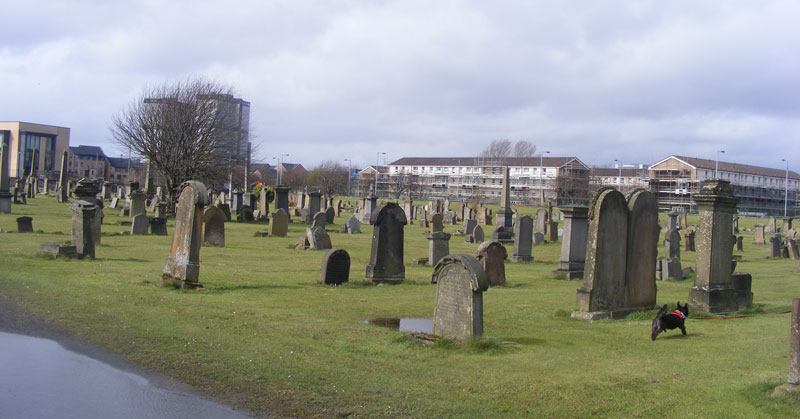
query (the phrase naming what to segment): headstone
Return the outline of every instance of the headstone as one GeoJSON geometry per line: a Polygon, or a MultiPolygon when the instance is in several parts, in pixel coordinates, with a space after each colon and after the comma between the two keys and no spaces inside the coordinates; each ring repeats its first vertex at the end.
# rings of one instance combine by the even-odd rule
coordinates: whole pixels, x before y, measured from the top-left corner
{"type": "Polygon", "coordinates": [[[326,250],[332,248],[332,244],[329,236],[325,230],[321,227],[312,227],[306,229],[306,236],[308,240],[309,244],[309,248],[316,250],[326,250]]]}
{"type": "Polygon", "coordinates": [[[8,174],[9,170],[9,160],[8,162],[9,154],[9,144],[5,137],[0,137],[0,163],[0,213],[11,213],[13,195],[10,191],[10,178],[8,174]]]}
{"type": "Polygon", "coordinates": [[[323,211],[319,211],[313,216],[311,224],[312,224],[312,227],[320,227],[324,229],[326,224],[327,218],[327,214],[323,211]]]}
{"type": "Polygon", "coordinates": [[[513,212],[511,207],[510,192],[509,167],[503,167],[503,187],[501,195],[500,207],[496,215],[496,226],[506,228],[509,237],[513,235],[513,212]]]}
{"type": "Polygon", "coordinates": [[[159,202],[157,206],[154,214],[155,218],[161,218],[166,219],[167,217],[167,206],[166,202],[159,202]]]}
{"type": "Polygon", "coordinates": [[[758,224],[757,223],[754,227],[754,235],[753,244],[758,244],[762,245],[766,244],[765,237],[765,229],[764,225],[758,224]]]}
{"type": "Polygon", "coordinates": [[[140,213],[132,217],[132,220],[130,234],[133,235],[147,235],[149,226],[149,221],[145,213],[140,213]]]}
{"type": "Polygon", "coordinates": [[[544,235],[540,232],[537,232],[533,233],[533,244],[537,246],[543,244],[544,242],[544,235]]]}
{"type": "Polygon", "coordinates": [[[443,225],[443,218],[441,213],[436,213],[431,216],[430,227],[430,232],[432,233],[436,232],[440,232],[444,230],[443,225]]]}
{"type": "Polygon", "coordinates": [[[738,216],[734,216],[733,221],[733,234],[738,234],[739,232],[739,218],[738,216]]]}
{"type": "Polygon", "coordinates": [[[16,218],[17,224],[17,233],[31,233],[34,231],[32,225],[32,218],[27,216],[24,216],[16,218]]]}
{"type": "Polygon", "coordinates": [[[558,239],[558,223],[554,221],[550,221],[545,224],[546,228],[545,229],[544,238],[545,242],[552,243],[556,243],[558,239]]]}
{"type": "Polygon", "coordinates": [[[508,256],[505,248],[500,242],[494,241],[487,241],[480,244],[477,250],[477,258],[481,263],[486,274],[490,286],[502,286],[506,283],[504,263],[508,256]]]}
{"type": "Polygon", "coordinates": [[[266,188],[262,188],[259,194],[258,201],[258,209],[260,210],[263,217],[267,217],[269,213],[269,203],[267,199],[267,192],[266,188]]]}
{"type": "Polygon", "coordinates": [[[112,209],[117,209],[119,198],[113,197],[115,198],[111,199],[111,203],[109,204],[109,208],[112,209]]]}
{"type": "Polygon", "coordinates": [[[320,283],[327,285],[340,285],[349,281],[350,265],[350,255],[344,250],[336,248],[331,248],[325,255],[322,261],[322,265],[320,273],[320,283]]]}
{"type": "Polygon", "coordinates": [[[60,170],[59,183],[58,183],[56,196],[57,202],[68,202],[69,187],[67,184],[67,178],[66,174],[68,157],[68,150],[64,150],[61,163],[60,170]]]}
{"type": "Polygon", "coordinates": [[[72,213],[71,245],[75,246],[76,252],[79,258],[83,258],[88,257],[95,260],[95,241],[92,233],[97,207],[94,203],[78,199],[69,205],[72,213]]]}
{"type": "Polygon", "coordinates": [[[684,250],[687,251],[695,251],[695,234],[696,234],[694,230],[685,230],[684,235],[684,246],[685,244],[684,250]]]}
{"type": "Polygon", "coordinates": [[[473,219],[467,219],[466,221],[465,219],[463,226],[465,236],[466,235],[470,235],[474,232],[473,231],[477,225],[477,221],[473,219]]]}
{"type": "Polygon", "coordinates": [[[66,258],[73,258],[78,257],[77,251],[75,246],[58,243],[44,243],[40,245],[38,255],[46,255],[53,259],[61,257],[66,258]]]}
{"type": "Polygon", "coordinates": [[[549,221],[547,211],[544,209],[539,209],[536,213],[536,217],[535,221],[534,232],[538,232],[544,235],[546,232],[547,226],[546,226],[549,221]]]}
{"type": "Polygon", "coordinates": [[[786,247],[787,245],[789,255],[792,260],[796,260],[800,259],[800,255],[798,247],[798,242],[800,241],[793,239],[786,239],[786,247]]]}
{"type": "Polygon", "coordinates": [[[395,203],[387,203],[378,208],[373,212],[370,223],[374,225],[370,258],[365,277],[376,283],[396,283],[404,280],[405,272],[403,261],[404,227],[407,222],[404,211],[395,203]]]}
{"type": "Polygon", "coordinates": [[[483,243],[485,239],[485,235],[483,230],[481,226],[479,225],[474,228],[472,233],[471,235],[472,239],[472,243],[483,243]]]}
{"type": "Polygon", "coordinates": [[[510,260],[513,262],[529,262],[533,260],[532,253],[533,231],[533,219],[529,216],[526,215],[518,218],[514,228],[515,237],[514,238],[514,245],[512,255],[510,260]]]}
{"type": "Polygon", "coordinates": [[[225,247],[225,223],[226,219],[225,214],[222,210],[215,206],[209,206],[204,210],[203,217],[204,228],[203,231],[203,242],[214,246],[225,247]]]}
{"type": "MultiPolygon", "coordinates": [[[[286,215],[289,217],[289,196],[289,192],[290,188],[286,186],[282,185],[278,185],[275,189],[275,203],[276,211],[279,209],[283,209],[286,215]]],[[[288,222],[291,222],[290,218],[286,218],[288,222]]]]}
{"type": "Polygon", "coordinates": [[[324,212],[326,216],[326,224],[334,224],[336,213],[336,212],[333,206],[330,206],[326,208],[324,212]]]}
{"type": "Polygon", "coordinates": [[[231,199],[230,206],[232,215],[236,215],[238,220],[238,217],[241,213],[243,205],[244,200],[243,196],[244,192],[239,190],[234,190],[231,195],[231,199]]]}
{"type": "Polygon", "coordinates": [[[789,345],[789,369],[787,383],[775,389],[774,396],[779,396],[788,393],[797,393],[800,389],[800,298],[793,298],[790,324],[789,345]]]}
{"type": "Polygon", "coordinates": [[[450,254],[449,247],[449,241],[452,235],[441,231],[437,231],[426,234],[429,244],[428,260],[427,264],[434,267],[438,261],[449,254],[450,254]]]}
{"type": "Polygon", "coordinates": [[[668,231],[666,235],[667,240],[667,252],[668,258],[673,258],[680,259],[680,235],[679,230],[673,229],[668,231]]]}
{"type": "Polygon", "coordinates": [[[741,252],[742,250],[743,252],[743,236],[739,236],[737,237],[736,238],[736,250],[741,252]]]}
{"type": "Polygon", "coordinates": [[[240,209],[239,213],[237,216],[237,220],[240,221],[248,222],[252,222],[255,220],[254,213],[251,207],[246,205],[243,205],[240,209]]]}
{"type": "Polygon", "coordinates": [[[780,231],[785,232],[792,229],[792,222],[793,218],[786,217],[782,219],[782,227],[780,231]]]}
{"type": "Polygon", "coordinates": [[[584,206],[571,205],[558,208],[563,217],[563,228],[561,252],[559,262],[558,269],[552,272],[552,276],[565,276],[566,280],[582,279],[584,268],[586,252],[586,245],[588,234],[588,207],[584,206]]]}
{"type": "Polygon", "coordinates": [[[156,217],[149,220],[150,234],[153,235],[165,236],[168,235],[166,223],[168,221],[164,218],[160,218],[156,217]]]}
{"type": "Polygon", "coordinates": [[[782,238],[778,233],[769,238],[770,243],[770,247],[769,258],[781,258],[781,249],[783,242],[782,238]]]}
{"type": "Polygon", "coordinates": [[[336,199],[333,204],[334,214],[335,218],[341,215],[342,213],[342,203],[341,199],[336,199]]]}
{"type": "Polygon", "coordinates": [[[346,232],[349,234],[359,234],[361,233],[360,228],[361,223],[360,222],[355,216],[351,216],[346,223],[346,232]]]}
{"type": "Polygon", "coordinates": [[[633,308],[639,307],[644,308],[655,306],[656,300],[655,265],[658,254],[657,246],[660,233],[658,222],[658,204],[656,198],[651,192],[641,189],[637,189],[628,197],[628,204],[629,214],[626,265],[626,282],[627,296],[626,307],[633,308]]]}
{"type": "Polygon", "coordinates": [[[472,256],[461,254],[453,254],[445,257],[435,267],[431,281],[437,285],[433,325],[433,334],[456,339],[466,339],[483,334],[483,306],[482,293],[488,289],[489,285],[487,275],[480,263],[472,256]]]}
{"type": "Polygon", "coordinates": [[[705,181],[700,191],[693,196],[698,208],[698,218],[696,266],[696,275],[689,296],[689,306],[691,311],[716,313],[736,311],[739,307],[735,290],[731,282],[733,245],[731,237],[733,215],[738,201],[734,196],[729,181],[715,179],[705,181]]]}
{"type": "Polygon", "coordinates": [[[202,246],[202,237],[204,208],[209,202],[208,194],[204,185],[197,181],[187,181],[182,184],[179,191],[172,245],[170,254],[166,261],[162,277],[162,284],[185,289],[203,288],[199,281],[199,253],[202,246]]]}
{"type": "Polygon", "coordinates": [[[660,259],[661,265],[661,272],[662,280],[671,279],[678,281],[683,281],[683,271],[681,262],[679,259],[669,258],[664,258],[660,259]]]}
{"type": "MultiPolygon", "coordinates": [[[[308,206],[307,204],[308,212],[306,218],[303,219],[303,223],[312,224],[317,213],[319,213],[321,209],[321,192],[313,192],[308,195],[308,206]]],[[[323,212],[323,217],[325,216],[323,212]]]]}
{"type": "Polygon", "coordinates": [[[765,234],[773,234],[777,232],[776,225],[776,218],[774,217],[769,217],[768,220],[767,224],[765,228],[765,234]]]}
{"type": "Polygon", "coordinates": [[[130,216],[133,217],[139,214],[146,213],[145,204],[146,195],[138,191],[135,191],[130,194],[130,216]]]}
{"type": "Polygon", "coordinates": [[[286,237],[288,230],[288,215],[283,208],[279,208],[277,211],[273,212],[271,218],[270,216],[268,231],[270,236],[286,237]]]}
{"type": "Polygon", "coordinates": [[[406,215],[406,217],[409,222],[413,222],[415,218],[413,214],[413,203],[410,199],[404,203],[403,208],[406,215]]]}
{"type": "Polygon", "coordinates": [[[667,213],[667,214],[669,218],[669,222],[667,230],[669,233],[669,231],[678,230],[679,228],[679,222],[678,217],[680,213],[679,213],[675,211],[671,211],[667,213]]]}

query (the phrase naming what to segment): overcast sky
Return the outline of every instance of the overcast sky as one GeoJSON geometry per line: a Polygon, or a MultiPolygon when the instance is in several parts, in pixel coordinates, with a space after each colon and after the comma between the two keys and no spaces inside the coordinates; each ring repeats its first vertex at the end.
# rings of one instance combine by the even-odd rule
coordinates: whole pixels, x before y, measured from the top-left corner
{"type": "Polygon", "coordinates": [[[189,77],[207,77],[232,86],[241,98],[251,102],[251,132],[260,149],[258,157],[270,163],[272,156],[291,154],[286,160],[311,168],[322,161],[351,159],[355,165],[373,164],[379,151],[390,161],[405,157],[474,156],[493,139],[527,140],[556,156],[576,156],[588,164],[652,163],[672,154],[714,159],[717,150],[726,150],[721,160],[783,168],[787,157],[792,171],[800,169],[800,1],[371,1],[296,0],[276,1],[3,1],[0,50],[0,120],[17,120],[71,127],[71,145],[99,145],[112,157],[122,151],[110,141],[109,118],[138,96],[146,86],[189,77]]]}

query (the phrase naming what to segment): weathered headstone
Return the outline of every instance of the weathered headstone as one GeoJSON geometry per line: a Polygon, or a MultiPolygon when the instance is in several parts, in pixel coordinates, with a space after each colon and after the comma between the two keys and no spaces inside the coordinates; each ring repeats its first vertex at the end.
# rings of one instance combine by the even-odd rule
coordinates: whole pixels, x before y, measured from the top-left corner
{"type": "Polygon", "coordinates": [[[286,237],[288,230],[288,215],[283,208],[279,208],[277,211],[273,212],[271,218],[270,216],[268,231],[270,236],[286,237]]]}
{"type": "Polygon", "coordinates": [[[700,191],[693,196],[698,208],[698,218],[696,266],[694,285],[690,290],[689,299],[690,310],[701,312],[725,312],[736,311],[739,306],[736,296],[737,292],[731,282],[733,245],[731,237],[733,215],[738,201],[734,196],[729,181],[715,179],[705,181],[700,191]]]}
{"type": "Polygon", "coordinates": [[[792,223],[793,219],[789,217],[785,217],[783,218],[782,219],[782,227],[780,231],[785,232],[792,229],[792,223]]]}
{"type": "Polygon", "coordinates": [[[370,223],[374,225],[370,261],[366,268],[366,278],[376,283],[396,283],[404,280],[405,272],[403,261],[404,226],[407,222],[404,211],[395,203],[387,203],[376,209],[373,213],[370,223]]]}
{"type": "Polygon", "coordinates": [[[9,150],[8,139],[2,136],[0,144],[0,213],[11,213],[13,195],[10,191],[10,178],[8,174],[9,168],[9,164],[8,160],[9,156],[9,150]]]}
{"type": "Polygon", "coordinates": [[[790,323],[789,346],[789,369],[787,383],[776,388],[772,394],[774,396],[782,396],[787,394],[800,392],[800,298],[793,298],[792,305],[792,309],[790,323]]]}
{"type": "Polygon", "coordinates": [[[207,191],[204,185],[197,181],[187,181],[181,185],[178,199],[172,245],[170,254],[166,261],[162,277],[162,284],[185,289],[203,288],[199,281],[199,253],[202,246],[203,215],[204,209],[209,200],[207,191]]]}
{"type": "Polygon", "coordinates": [[[275,189],[275,203],[276,211],[279,209],[283,209],[287,216],[287,221],[291,222],[289,215],[289,192],[290,188],[286,186],[282,185],[278,185],[275,189]]]}
{"type": "Polygon", "coordinates": [[[556,243],[558,240],[558,223],[554,221],[550,221],[545,224],[545,229],[544,238],[545,242],[552,243],[556,243]]]}
{"type": "Polygon", "coordinates": [[[351,216],[346,223],[346,232],[349,234],[360,234],[361,232],[360,228],[361,224],[357,217],[353,216],[351,216]]]}
{"type": "Polygon", "coordinates": [[[130,232],[131,235],[144,235],[148,234],[149,222],[148,218],[145,213],[140,213],[132,217],[131,229],[130,232]]]}
{"type": "Polygon", "coordinates": [[[800,249],[798,249],[798,240],[792,239],[787,239],[789,238],[785,239],[785,240],[789,255],[792,260],[796,260],[800,259],[800,249]]]}
{"type": "Polygon", "coordinates": [[[781,258],[781,248],[783,244],[782,238],[778,233],[769,238],[770,244],[769,258],[781,258]]]}
{"type": "Polygon", "coordinates": [[[473,231],[477,225],[477,221],[473,219],[468,219],[464,221],[463,226],[463,230],[465,235],[471,235],[473,231]]]}
{"type": "Polygon", "coordinates": [[[146,195],[138,191],[133,191],[130,196],[130,218],[140,214],[146,213],[145,204],[146,195]]]}
{"type": "Polygon", "coordinates": [[[17,233],[26,233],[30,232],[31,233],[34,231],[32,225],[32,218],[27,216],[24,216],[16,218],[17,226],[17,233]]]}
{"type": "Polygon", "coordinates": [[[667,232],[671,231],[680,229],[679,228],[679,222],[678,217],[680,213],[675,211],[671,211],[667,213],[669,221],[667,232]]]}
{"type": "Polygon", "coordinates": [[[215,206],[209,206],[204,210],[203,217],[204,228],[203,233],[203,242],[214,246],[225,247],[225,214],[222,210],[215,206]]]}
{"type": "Polygon", "coordinates": [[[88,257],[95,260],[95,241],[92,233],[97,207],[94,203],[82,200],[77,200],[70,204],[70,208],[72,213],[71,244],[75,248],[79,258],[83,258],[88,257]]]}
{"type": "Polygon", "coordinates": [[[769,217],[766,225],[764,230],[765,234],[773,234],[777,232],[776,225],[776,218],[774,217],[769,217]]]}
{"type": "Polygon", "coordinates": [[[743,236],[739,236],[737,237],[736,238],[736,250],[741,252],[742,250],[743,252],[743,236]]]}
{"type": "Polygon", "coordinates": [[[733,219],[733,234],[738,234],[740,230],[739,229],[739,217],[735,215],[733,219]]]}
{"type": "Polygon", "coordinates": [[[332,244],[329,236],[325,230],[321,227],[312,227],[306,229],[306,236],[308,240],[309,244],[309,248],[316,250],[326,250],[332,248],[332,244]]]}
{"type": "Polygon", "coordinates": [[[326,208],[324,212],[326,216],[326,224],[334,224],[335,220],[336,212],[333,207],[334,206],[330,206],[326,208]]]}
{"type": "Polygon", "coordinates": [[[507,257],[507,252],[504,246],[499,241],[487,241],[480,244],[477,250],[477,258],[481,263],[487,276],[488,281],[490,286],[500,286],[505,285],[506,281],[505,274],[504,262],[507,257]]]}
{"type": "Polygon", "coordinates": [[[674,229],[670,230],[666,233],[667,252],[668,258],[673,258],[680,259],[680,234],[678,230],[674,229]]]}
{"type": "Polygon", "coordinates": [[[61,163],[59,180],[57,188],[56,195],[57,202],[68,202],[69,187],[67,184],[67,178],[66,174],[68,157],[68,150],[64,150],[61,163]]]}
{"type": "Polygon", "coordinates": [[[157,235],[164,236],[168,235],[166,223],[168,221],[164,218],[160,218],[156,217],[149,220],[150,234],[153,235],[157,235]]]}
{"type": "Polygon", "coordinates": [[[350,256],[344,249],[332,248],[323,257],[320,275],[320,283],[327,285],[340,285],[349,281],[350,267],[350,256]]]}
{"type": "Polygon", "coordinates": [[[431,233],[425,234],[429,242],[428,265],[433,266],[446,255],[450,254],[449,247],[449,241],[452,235],[441,231],[437,231],[431,233]]]}
{"type": "Polygon", "coordinates": [[[483,306],[482,293],[488,289],[489,285],[487,275],[480,263],[472,256],[461,254],[455,254],[444,257],[435,267],[431,282],[437,284],[433,326],[433,334],[458,339],[466,339],[483,334],[483,306]]]}
{"type": "Polygon", "coordinates": [[[533,244],[537,246],[543,244],[544,242],[544,235],[540,232],[537,232],[533,233],[533,244]]]}
{"type": "Polygon", "coordinates": [[[695,231],[692,229],[688,229],[683,232],[684,246],[684,251],[695,251],[695,231]]]}
{"type": "Polygon", "coordinates": [[[311,221],[312,226],[310,227],[320,227],[324,229],[326,225],[327,217],[326,213],[324,211],[320,211],[313,215],[312,222],[311,221]]]}
{"type": "Polygon", "coordinates": [[[431,216],[430,225],[430,232],[432,233],[436,232],[440,232],[444,230],[443,225],[443,218],[441,213],[436,213],[431,216]]]}
{"type": "Polygon", "coordinates": [[[472,243],[479,243],[477,244],[483,243],[485,239],[485,235],[483,230],[481,226],[479,225],[473,229],[471,236],[472,238],[472,243]]]}
{"type": "Polygon", "coordinates": [[[626,263],[626,283],[627,295],[626,308],[648,308],[654,306],[656,301],[655,265],[658,253],[657,247],[660,231],[658,223],[658,206],[656,198],[651,192],[641,189],[637,189],[629,195],[628,202],[629,215],[626,263]]]}
{"type": "Polygon", "coordinates": [[[117,209],[119,198],[113,197],[115,198],[112,198],[108,208],[113,209],[117,209]]]}
{"type": "Polygon", "coordinates": [[[558,208],[563,217],[564,223],[562,238],[562,243],[558,269],[552,272],[552,276],[565,276],[566,280],[581,279],[583,275],[586,251],[586,244],[588,233],[588,207],[584,206],[571,205],[558,208]]]}
{"type": "Polygon", "coordinates": [[[529,262],[533,260],[532,253],[533,229],[533,219],[529,216],[526,215],[518,218],[516,223],[514,226],[514,245],[512,255],[510,260],[513,262],[529,262]]]}
{"type": "Polygon", "coordinates": [[[546,231],[547,227],[546,225],[549,221],[548,214],[545,209],[540,209],[536,211],[535,217],[534,232],[538,232],[544,235],[546,231]]]}
{"type": "Polygon", "coordinates": [[[254,213],[251,207],[247,205],[243,205],[240,209],[237,218],[238,221],[251,222],[255,221],[254,213]]]}

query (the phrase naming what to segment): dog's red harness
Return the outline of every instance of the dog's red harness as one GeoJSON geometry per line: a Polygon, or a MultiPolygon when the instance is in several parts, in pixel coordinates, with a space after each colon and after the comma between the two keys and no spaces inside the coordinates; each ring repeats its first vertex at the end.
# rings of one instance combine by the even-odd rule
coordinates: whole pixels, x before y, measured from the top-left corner
{"type": "Polygon", "coordinates": [[[670,313],[671,315],[675,315],[682,319],[683,321],[686,317],[685,314],[681,312],[681,311],[677,309],[670,313]]]}

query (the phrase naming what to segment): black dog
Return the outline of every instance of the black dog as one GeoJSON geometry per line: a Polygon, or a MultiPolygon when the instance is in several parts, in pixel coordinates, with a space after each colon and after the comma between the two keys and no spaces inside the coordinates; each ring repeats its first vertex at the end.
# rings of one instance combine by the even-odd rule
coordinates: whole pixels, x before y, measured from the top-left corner
{"type": "Polygon", "coordinates": [[[666,303],[659,311],[652,323],[652,327],[651,340],[655,340],[658,334],[666,330],[671,330],[676,328],[680,329],[683,335],[687,334],[684,323],[689,313],[688,303],[682,307],[678,301],[677,305],[677,309],[666,315],[667,309],[666,303]]]}

